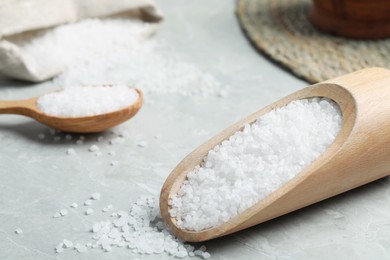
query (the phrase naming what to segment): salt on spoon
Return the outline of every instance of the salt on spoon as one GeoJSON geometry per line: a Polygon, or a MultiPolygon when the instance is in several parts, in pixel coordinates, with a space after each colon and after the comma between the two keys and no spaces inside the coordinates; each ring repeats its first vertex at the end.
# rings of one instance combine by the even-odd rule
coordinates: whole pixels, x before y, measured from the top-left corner
{"type": "Polygon", "coordinates": [[[50,93],[45,95],[24,100],[6,101],[0,101],[0,114],[15,114],[27,116],[53,128],[66,132],[83,133],[93,133],[100,132],[120,124],[134,116],[138,112],[142,105],[143,101],[143,94],[139,89],[122,86],[102,85],[98,86],[89,86],[68,88],[50,93]],[[123,99],[123,93],[127,94],[128,100],[123,99]],[[77,107],[80,111],[73,109],[77,107]]]}
{"type": "Polygon", "coordinates": [[[164,184],[160,196],[160,208],[163,219],[175,235],[185,241],[199,242],[230,234],[288,213],[328,198],[389,175],[390,163],[388,159],[390,155],[390,130],[390,106],[388,101],[390,97],[390,70],[379,68],[369,68],[323,82],[296,92],[258,111],[228,128],[189,154],[171,173],[164,184]],[[172,200],[178,193],[183,185],[188,183],[187,174],[192,171],[201,164],[208,152],[237,132],[243,130],[245,125],[254,123],[258,118],[277,108],[281,108],[296,100],[309,99],[314,97],[326,98],[335,102],[339,107],[342,114],[342,126],[334,141],[326,151],[289,181],[267,196],[222,224],[196,231],[181,228],[176,216],[171,216],[172,200]]]}

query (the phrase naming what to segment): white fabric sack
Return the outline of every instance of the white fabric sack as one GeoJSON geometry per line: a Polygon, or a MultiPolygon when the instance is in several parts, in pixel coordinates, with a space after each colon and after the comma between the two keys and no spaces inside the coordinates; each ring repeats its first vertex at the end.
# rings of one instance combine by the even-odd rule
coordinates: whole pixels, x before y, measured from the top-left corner
{"type": "MultiPolygon", "coordinates": [[[[2,0],[0,3],[0,74],[13,78],[35,82],[43,81],[51,78],[61,73],[62,69],[55,66],[48,68],[37,68],[31,67],[21,49],[18,45],[34,38],[38,34],[55,26],[66,23],[75,22],[86,18],[116,16],[126,17],[140,19],[157,25],[162,20],[162,16],[157,8],[153,0],[2,0]]],[[[158,26],[152,26],[148,37],[158,26]]]]}

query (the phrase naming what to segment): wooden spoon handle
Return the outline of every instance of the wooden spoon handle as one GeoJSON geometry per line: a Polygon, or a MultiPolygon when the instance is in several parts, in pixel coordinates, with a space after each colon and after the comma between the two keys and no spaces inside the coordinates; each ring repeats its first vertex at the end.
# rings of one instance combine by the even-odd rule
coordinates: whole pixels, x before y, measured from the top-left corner
{"type": "Polygon", "coordinates": [[[30,116],[32,110],[34,110],[34,102],[31,98],[27,100],[22,100],[4,101],[0,101],[0,114],[14,114],[25,115],[30,116]]]}

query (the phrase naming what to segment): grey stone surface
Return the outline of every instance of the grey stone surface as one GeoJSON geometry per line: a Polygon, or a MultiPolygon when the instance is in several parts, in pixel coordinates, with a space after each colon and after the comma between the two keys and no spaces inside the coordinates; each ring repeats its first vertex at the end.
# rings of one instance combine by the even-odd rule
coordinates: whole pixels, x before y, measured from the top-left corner
{"type": "MultiPolygon", "coordinates": [[[[166,0],[158,2],[167,18],[155,37],[171,46],[161,51],[163,55],[170,55],[172,49],[180,53],[184,59],[213,74],[219,81],[230,86],[226,97],[184,97],[176,95],[160,95],[153,98],[154,103],[145,105],[136,117],[117,129],[125,132],[125,143],[110,147],[107,142],[113,135],[109,132],[104,133],[105,140],[98,144],[105,155],[98,157],[87,151],[99,135],[87,136],[84,145],[77,145],[72,141],[53,141],[46,127],[27,118],[10,115],[0,115],[0,259],[157,259],[171,259],[166,255],[136,255],[123,248],[115,248],[109,254],[94,249],[82,254],[70,250],[57,255],[53,248],[64,238],[83,241],[90,237],[88,231],[94,221],[104,220],[106,215],[99,210],[109,204],[113,204],[114,209],[129,209],[129,205],[140,195],[158,194],[167,175],[182,158],[203,142],[239,119],[286,95],[307,85],[284,71],[256,52],[243,35],[234,14],[234,1],[193,1],[166,0]],[[85,217],[83,202],[94,192],[100,192],[103,198],[93,202],[94,214],[85,217]],[[70,212],[64,218],[52,219],[53,214],[65,207],[70,212]],[[77,155],[66,155],[67,148],[74,148],[77,155]],[[115,168],[109,165],[114,158],[120,162],[115,168]],[[81,205],[76,209],[68,208],[73,201],[81,205]],[[136,146],[142,140],[149,144],[143,148],[136,146]],[[106,155],[111,149],[117,151],[114,157],[106,155]],[[36,136],[44,132],[46,137],[43,141],[36,136]],[[13,232],[20,227],[24,233],[18,235],[13,232]]],[[[328,200],[235,234],[204,243],[214,259],[390,259],[390,181],[386,178],[328,200]]],[[[0,83],[0,99],[16,99],[34,96],[56,88],[50,82],[33,86],[26,83],[2,79],[0,83]]]]}

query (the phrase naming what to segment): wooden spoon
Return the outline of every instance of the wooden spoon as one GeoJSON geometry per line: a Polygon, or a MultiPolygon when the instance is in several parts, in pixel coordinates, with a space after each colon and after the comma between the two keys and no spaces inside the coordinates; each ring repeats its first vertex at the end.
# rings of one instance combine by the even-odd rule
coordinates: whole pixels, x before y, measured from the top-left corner
{"type": "Polygon", "coordinates": [[[389,175],[390,167],[390,70],[379,68],[369,68],[337,78],[320,83],[296,92],[264,108],[233,125],[199,147],[180,162],[167,179],[162,189],[160,197],[160,208],[163,219],[176,236],[186,241],[198,242],[220,237],[258,224],[312,204],[389,175]],[[177,193],[188,172],[201,163],[209,150],[238,131],[242,130],[245,123],[251,123],[264,114],[275,108],[284,106],[292,101],[311,97],[326,97],[335,101],[340,107],[343,117],[342,127],[333,144],[316,160],[294,178],[267,197],[227,222],[215,227],[197,232],[193,231],[180,229],[176,224],[176,220],[170,216],[168,202],[171,196],[177,193]]]}
{"type": "Polygon", "coordinates": [[[24,100],[8,101],[0,101],[0,114],[15,114],[27,116],[33,118],[38,121],[53,128],[66,132],[81,133],[93,133],[100,132],[120,124],[134,116],[138,112],[142,105],[143,101],[143,94],[138,88],[136,90],[139,96],[138,100],[134,103],[117,111],[91,116],[77,117],[61,117],[45,114],[37,106],[37,101],[40,97],[36,97],[24,100]]]}

